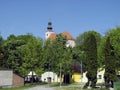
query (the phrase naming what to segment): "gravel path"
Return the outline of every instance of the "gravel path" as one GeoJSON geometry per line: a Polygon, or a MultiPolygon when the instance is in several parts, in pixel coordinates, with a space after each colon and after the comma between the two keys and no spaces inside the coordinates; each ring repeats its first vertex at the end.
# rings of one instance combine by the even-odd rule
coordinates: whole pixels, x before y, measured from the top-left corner
{"type": "Polygon", "coordinates": [[[42,86],[36,86],[28,89],[24,89],[27,90],[56,90],[53,88],[42,86]]]}

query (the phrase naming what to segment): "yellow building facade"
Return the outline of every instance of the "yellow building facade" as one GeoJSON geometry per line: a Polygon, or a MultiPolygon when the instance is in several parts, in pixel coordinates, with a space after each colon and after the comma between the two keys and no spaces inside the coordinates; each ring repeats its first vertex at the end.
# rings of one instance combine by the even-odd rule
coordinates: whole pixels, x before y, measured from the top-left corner
{"type": "Polygon", "coordinates": [[[75,73],[72,75],[72,79],[74,82],[78,82],[77,83],[81,81],[81,74],[79,73],[75,73]]]}

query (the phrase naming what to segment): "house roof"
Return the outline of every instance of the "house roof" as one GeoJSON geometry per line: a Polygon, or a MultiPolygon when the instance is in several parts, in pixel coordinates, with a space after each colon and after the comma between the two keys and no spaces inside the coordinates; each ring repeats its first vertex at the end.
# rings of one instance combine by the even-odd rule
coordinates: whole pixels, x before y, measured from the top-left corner
{"type": "Polygon", "coordinates": [[[54,33],[52,33],[49,38],[50,39],[52,40],[56,38],[56,34],[54,33]]]}
{"type": "Polygon", "coordinates": [[[69,40],[74,40],[74,38],[67,32],[63,32],[62,35],[67,36],[65,37],[69,40]]]}
{"type": "MultiPolygon", "coordinates": [[[[65,36],[66,36],[67,40],[74,40],[74,38],[67,32],[62,32],[64,33],[60,33],[65,36]]],[[[56,38],[56,34],[54,33],[52,33],[49,38],[50,39],[52,40],[56,38]]]]}
{"type": "Polygon", "coordinates": [[[30,76],[35,75],[37,74],[33,71],[30,71],[28,75],[30,76]]]}

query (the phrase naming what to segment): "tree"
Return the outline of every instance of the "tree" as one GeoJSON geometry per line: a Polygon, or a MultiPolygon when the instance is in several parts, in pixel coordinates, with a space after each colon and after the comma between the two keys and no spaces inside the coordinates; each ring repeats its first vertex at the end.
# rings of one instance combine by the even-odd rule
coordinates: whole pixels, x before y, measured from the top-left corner
{"type": "Polygon", "coordinates": [[[11,35],[9,36],[6,41],[5,40],[2,46],[4,51],[4,55],[5,67],[8,69],[13,69],[14,72],[19,74],[23,76],[27,75],[31,70],[34,70],[39,76],[43,71],[43,54],[42,43],[42,39],[34,37],[33,35],[29,34],[25,35],[21,35],[19,36],[11,35]]]}
{"type": "MultiPolygon", "coordinates": [[[[85,62],[86,57],[85,52],[85,47],[86,49],[85,43],[86,41],[84,40],[88,40],[86,38],[90,35],[88,34],[93,34],[94,35],[96,40],[97,46],[99,46],[101,41],[101,35],[97,32],[93,30],[85,32],[84,33],[79,35],[76,39],[76,45],[73,51],[76,55],[77,56],[76,60],[79,61],[79,64],[82,59],[83,65],[83,66],[87,66],[85,64],[86,60],[85,62]]],[[[97,56],[99,56],[99,53],[98,52],[99,50],[97,50],[97,54],[98,54],[97,56]]],[[[85,67],[84,70],[85,72],[85,67]]],[[[100,61],[99,59],[98,61],[100,61]]],[[[97,47],[97,49],[98,49],[98,48],[97,47]]],[[[100,65],[99,64],[99,66],[100,66],[100,65]]]]}
{"type": "Polygon", "coordinates": [[[116,27],[116,28],[111,29],[108,34],[110,38],[110,43],[111,41],[112,46],[114,46],[114,50],[116,63],[116,67],[117,71],[120,71],[120,66],[119,68],[120,64],[120,45],[119,47],[120,43],[120,27],[116,27]]]}
{"type": "Polygon", "coordinates": [[[70,84],[70,78],[71,70],[72,56],[72,48],[70,47],[66,47],[66,43],[67,41],[66,37],[61,34],[59,34],[56,38],[55,43],[54,41],[54,45],[55,45],[57,46],[53,46],[57,48],[55,52],[56,52],[57,60],[58,58],[57,62],[59,62],[57,66],[58,66],[58,71],[60,67],[60,63],[61,64],[63,68],[62,67],[62,72],[64,76],[64,81],[63,79],[64,83],[68,84],[69,82],[70,84]]]}
{"type": "Polygon", "coordinates": [[[105,73],[104,77],[105,79],[105,83],[107,88],[110,87],[110,82],[112,85],[113,88],[113,82],[117,80],[116,73],[115,69],[116,71],[116,63],[114,49],[113,45],[111,45],[110,41],[110,37],[108,37],[106,41],[105,48],[105,73]]]}
{"type": "Polygon", "coordinates": [[[90,33],[86,36],[85,43],[85,53],[86,57],[85,64],[87,72],[86,77],[87,75],[88,81],[86,85],[87,87],[91,81],[91,87],[95,88],[94,87],[96,86],[97,78],[97,71],[98,67],[97,58],[97,44],[95,36],[91,33],[90,33]]]}
{"type": "Polygon", "coordinates": [[[21,73],[23,76],[27,74],[31,71],[35,71],[39,76],[43,71],[43,53],[42,44],[42,40],[33,36],[33,35],[28,34],[28,35],[20,36],[18,37],[26,42],[26,44],[21,47],[22,48],[19,48],[22,58],[22,63],[21,68],[22,66],[20,73],[21,71],[21,73]]]}
{"type": "Polygon", "coordinates": [[[105,46],[107,37],[110,37],[110,41],[111,43],[114,47],[115,57],[116,61],[117,65],[116,63],[117,71],[119,71],[120,69],[119,65],[120,67],[120,46],[119,48],[120,42],[120,36],[119,38],[120,34],[120,27],[115,27],[117,28],[111,29],[109,32],[108,31],[104,37],[102,37],[101,41],[98,47],[98,60],[100,67],[104,67],[105,59],[105,46]]]}
{"type": "Polygon", "coordinates": [[[0,69],[6,68],[5,67],[4,55],[4,51],[2,46],[4,42],[3,38],[2,37],[1,35],[0,38],[0,69]]]}
{"type": "Polygon", "coordinates": [[[99,67],[103,67],[104,69],[105,61],[105,45],[107,36],[103,36],[105,37],[102,37],[100,44],[98,46],[98,61],[99,67]]]}
{"type": "Polygon", "coordinates": [[[14,72],[19,73],[20,67],[22,63],[21,61],[21,57],[18,48],[19,50],[19,46],[20,48],[23,44],[24,46],[24,41],[23,43],[20,39],[19,41],[16,36],[12,35],[11,34],[3,44],[4,53],[5,67],[8,69],[13,69],[14,72]]]}
{"type": "Polygon", "coordinates": [[[45,59],[45,64],[48,63],[46,64],[50,66],[46,67],[50,70],[54,71],[55,72],[59,75],[60,74],[59,70],[60,72],[60,63],[62,66],[62,75],[63,73],[65,77],[64,78],[64,83],[69,83],[69,79],[67,82],[66,80],[67,74],[69,77],[70,72],[71,74],[71,70],[70,68],[72,60],[71,47],[66,47],[66,43],[67,41],[66,37],[61,34],[59,34],[59,36],[58,34],[54,40],[47,40],[44,48],[45,52],[44,51],[45,59]]]}
{"type": "Polygon", "coordinates": [[[76,41],[76,46],[80,46],[83,50],[84,46],[84,42],[86,38],[89,34],[93,34],[94,35],[96,39],[97,44],[98,46],[101,40],[101,35],[97,32],[93,30],[89,30],[91,31],[83,32],[85,33],[81,34],[77,37],[75,43],[76,41]]]}

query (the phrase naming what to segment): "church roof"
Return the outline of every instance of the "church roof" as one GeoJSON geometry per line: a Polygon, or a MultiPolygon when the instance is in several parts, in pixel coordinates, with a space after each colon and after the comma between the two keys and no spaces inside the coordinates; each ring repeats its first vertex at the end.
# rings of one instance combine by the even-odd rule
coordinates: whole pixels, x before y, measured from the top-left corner
{"type": "Polygon", "coordinates": [[[67,36],[65,37],[69,40],[74,40],[74,38],[67,32],[63,32],[62,35],[67,36]]]}
{"type": "Polygon", "coordinates": [[[49,38],[50,39],[52,40],[56,38],[56,34],[54,33],[52,33],[49,38]]]}
{"type": "MultiPolygon", "coordinates": [[[[67,32],[62,32],[64,33],[60,33],[65,36],[66,36],[67,40],[74,40],[74,38],[67,32]]],[[[56,38],[56,34],[54,33],[52,33],[49,38],[50,39],[52,40],[56,38]]]]}

